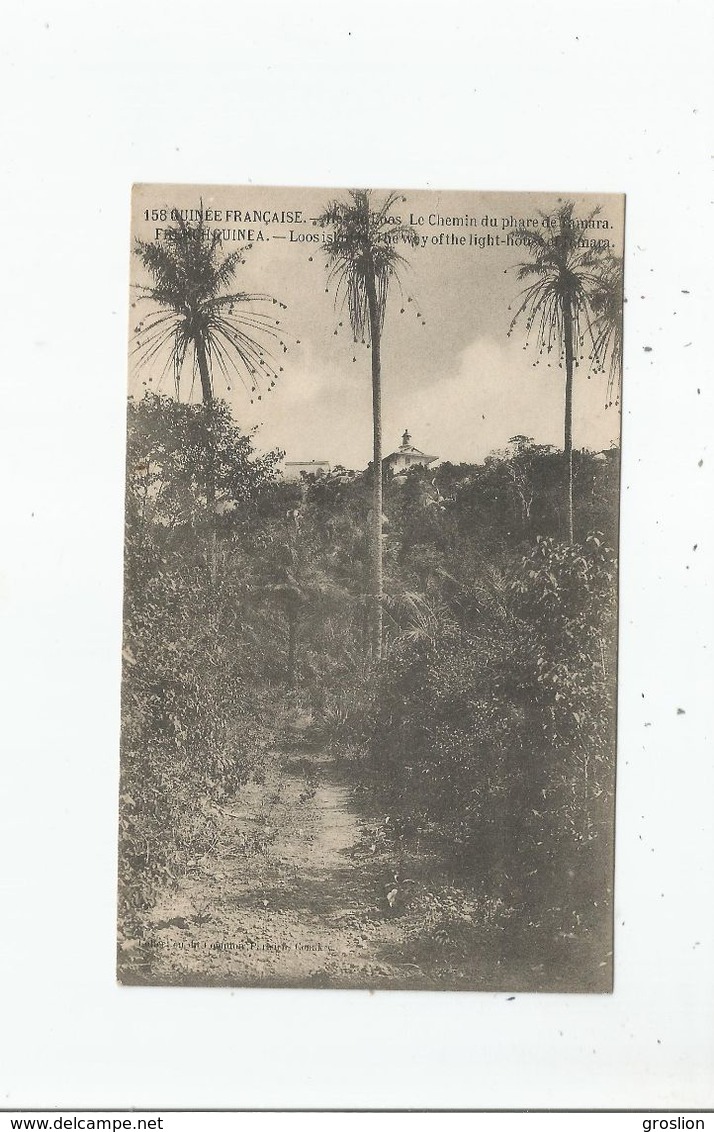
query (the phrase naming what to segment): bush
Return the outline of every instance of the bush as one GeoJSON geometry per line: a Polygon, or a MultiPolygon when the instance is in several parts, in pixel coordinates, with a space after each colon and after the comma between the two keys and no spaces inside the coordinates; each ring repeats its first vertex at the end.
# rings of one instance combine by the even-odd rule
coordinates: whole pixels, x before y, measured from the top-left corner
{"type": "Polygon", "coordinates": [[[149,907],[159,885],[182,874],[215,844],[216,826],[213,806],[261,771],[267,736],[258,719],[261,699],[247,689],[239,658],[226,649],[225,642],[211,627],[211,619],[203,613],[209,599],[202,577],[169,570],[161,571],[140,595],[140,601],[128,600],[125,622],[120,840],[121,903],[125,918],[149,907]]]}
{"type": "Polygon", "coordinates": [[[149,395],[140,403],[130,403],[129,415],[124,632],[120,830],[120,918],[127,931],[136,930],[161,885],[183,874],[216,845],[217,829],[215,806],[249,779],[261,775],[269,734],[261,719],[270,718],[268,673],[274,662],[263,611],[251,595],[255,553],[247,556],[243,527],[248,515],[253,523],[262,498],[273,490],[273,457],[253,460],[251,443],[230,420],[225,406],[216,407],[217,489],[225,507],[222,519],[208,514],[202,494],[205,468],[201,409],[149,395]]]}
{"type": "Polygon", "coordinates": [[[508,904],[520,903],[530,916],[556,903],[584,921],[608,884],[612,866],[611,825],[614,761],[614,705],[615,559],[598,536],[591,536],[582,547],[570,547],[542,539],[512,570],[508,586],[494,589],[487,578],[476,579],[454,607],[454,619],[403,653],[402,668],[388,679],[372,742],[373,770],[387,805],[422,828],[438,830],[464,868],[491,893],[501,893],[508,904]]]}

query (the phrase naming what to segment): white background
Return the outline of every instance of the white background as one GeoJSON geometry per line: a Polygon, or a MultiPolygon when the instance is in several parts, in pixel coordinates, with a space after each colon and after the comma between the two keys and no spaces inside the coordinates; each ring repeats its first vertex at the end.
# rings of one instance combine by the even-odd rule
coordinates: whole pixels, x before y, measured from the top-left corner
{"type": "Polygon", "coordinates": [[[2,249],[0,257],[1,660],[3,778],[0,865],[1,970],[0,1106],[230,1106],[704,1107],[714,1103],[714,760],[712,756],[712,407],[711,14],[707,0],[680,2],[407,3],[239,2],[29,1],[5,4],[2,42],[2,249]],[[623,493],[615,994],[599,996],[253,991],[117,988],[113,982],[129,199],[132,180],[627,192],[627,294],[623,493]]]}

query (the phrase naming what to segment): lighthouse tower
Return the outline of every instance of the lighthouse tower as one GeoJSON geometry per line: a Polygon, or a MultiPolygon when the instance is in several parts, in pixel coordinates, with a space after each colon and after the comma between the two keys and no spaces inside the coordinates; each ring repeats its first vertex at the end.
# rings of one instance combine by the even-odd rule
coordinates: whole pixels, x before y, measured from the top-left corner
{"type": "Polygon", "coordinates": [[[427,467],[439,458],[437,456],[429,455],[420,450],[413,445],[411,435],[407,428],[403,434],[401,444],[397,450],[389,454],[384,460],[384,464],[391,470],[394,475],[403,475],[412,467],[418,465],[427,467]]]}

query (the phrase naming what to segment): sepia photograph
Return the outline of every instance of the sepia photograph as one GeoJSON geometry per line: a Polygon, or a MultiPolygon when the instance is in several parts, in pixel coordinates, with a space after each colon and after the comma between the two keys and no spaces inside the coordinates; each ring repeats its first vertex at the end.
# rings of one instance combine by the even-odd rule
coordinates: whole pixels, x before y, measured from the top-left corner
{"type": "Polygon", "coordinates": [[[150,985],[604,993],[612,992],[624,195],[137,184],[133,189],[131,218],[121,760],[119,815],[118,977],[121,984],[150,985]]]}
{"type": "Polygon", "coordinates": [[[2,34],[4,259],[3,544],[0,577],[3,665],[0,854],[0,1122],[210,1129],[212,1123],[434,1121],[650,1124],[699,1122],[714,1100],[714,822],[714,658],[711,320],[712,7],[701,0],[638,2],[480,4],[275,0],[255,12],[238,3],[10,3],[2,34]]]}

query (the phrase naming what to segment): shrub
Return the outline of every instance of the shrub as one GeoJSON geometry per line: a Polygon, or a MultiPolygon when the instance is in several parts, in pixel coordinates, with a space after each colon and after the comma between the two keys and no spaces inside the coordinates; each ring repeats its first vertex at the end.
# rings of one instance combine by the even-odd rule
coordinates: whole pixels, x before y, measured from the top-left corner
{"type": "Polygon", "coordinates": [[[612,863],[610,835],[614,761],[614,703],[615,559],[598,536],[591,536],[582,547],[571,547],[541,539],[513,570],[506,589],[481,576],[454,606],[453,618],[402,652],[402,667],[388,679],[372,742],[372,761],[379,788],[391,808],[426,828],[438,829],[462,864],[490,892],[500,892],[508,902],[542,910],[557,900],[584,919],[607,886],[612,863]]]}
{"type": "Polygon", "coordinates": [[[150,395],[139,403],[130,403],[127,495],[120,829],[120,918],[128,930],[135,930],[161,884],[177,878],[214,847],[218,835],[214,806],[252,777],[260,776],[269,733],[260,718],[271,717],[265,705],[271,659],[269,641],[261,638],[263,612],[251,597],[251,557],[246,555],[242,526],[273,486],[273,457],[253,460],[251,443],[230,420],[224,405],[216,410],[217,489],[227,508],[220,520],[207,513],[202,493],[203,466],[201,409],[150,395]]]}
{"type": "Polygon", "coordinates": [[[128,599],[125,620],[120,838],[121,907],[126,918],[148,908],[160,883],[176,878],[215,844],[216,826],[212,804],[220,801],[261,770],[267,735],[258,721],[260,698],[248,691],[240,664],[201,612],[208,596],[201,588],[201,578],[168,569],[160,572],[143,591],[138,602],[128,599]]]}

